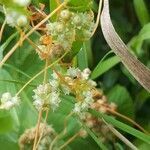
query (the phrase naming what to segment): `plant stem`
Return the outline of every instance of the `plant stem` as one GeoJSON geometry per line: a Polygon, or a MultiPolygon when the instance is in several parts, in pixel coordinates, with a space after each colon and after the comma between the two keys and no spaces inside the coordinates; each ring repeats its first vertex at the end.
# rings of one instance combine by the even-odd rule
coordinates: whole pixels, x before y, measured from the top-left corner
{"type": "Polygon", "coordinates": [[[95,26],[93,31],[91,35],[91,38],[93,36],[96,31],[97,28],[99,24],[99,20],[102,8],[102,0],[100,0],[99,3],[98,14],[96,20],[95,26]]]}
{"type": "Polygon", "coordinates": [[[35,136],[34,140],[33,149],[34,150],[36,150],[36,145],[39,133],[40,124],[42,116],[42,110],[43,112],[42,108],[39,112],[38,120],[37,125],[35,136]]]}
{"type": "MultiPolygon", "coordinates": [[[[17,97],[28,85],[29,84],[35,79],[42,74],[45,70],[44,68],[43,70],[42,70],[33,77],[20,89],[16,95],[17,97]]],[[[47,67],[46,69],[50,68],[57,63],[63,58],[65,57],[65,56],[68,52],[67,50],[64,54],[64,55],[63,55],[58,59],[47,67]]]]}
{"type": "Polygon", "coordinates": [[[0,30],[0,42],[1,42],[4,29],[6,24],[6,20],[5,19],[0,30]]]}
{"type": "MultiPolygon", "coordinates": [[[[40,135],[39,139],[36,145],[35,149],[37,149],[38,146],[42,138],[44,130],[42,128],[42,131],[40,135]]],[[[49,110],[48,108],[46,111],[46,115],[44,121],[45,124],[47,121],[49,110]]]]}
{"type": "Polygon", "coordinates": [[[65,147],[79,136],[80,132],[77,133],[73,136],[60,147],[59,150],[63,149],[65,147]]]}

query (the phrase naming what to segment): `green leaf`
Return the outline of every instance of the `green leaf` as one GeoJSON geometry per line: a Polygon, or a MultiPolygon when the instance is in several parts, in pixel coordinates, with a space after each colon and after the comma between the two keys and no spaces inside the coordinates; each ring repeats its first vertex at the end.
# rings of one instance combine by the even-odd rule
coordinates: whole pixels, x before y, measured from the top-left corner
{"type": "Polygon", "coordinates": [[[0,86],[0,94],[4,93],[5,92],[10,92],[11,94],[15,94],[16,92],[16,88],[14,83],[7,83],[2,81],[5,80],[12,80],[12,78],[10,74],[5,70],[4,69],[0,69],[0,84],[4,86],[0,86]]]}
{"type": "Polygon", "coordinates": [[[141,30],[137,36],[136,36],[130,41],[129,46],[133,49],[139,54],[143,53],[142,50],[143,52],[142,46],[145,40],[150,39],[150,23],[149,23],[145,25],[144,26],[141,30]]]}
{"type": "Polygon", "coordinates": [[[126,124],[119,121],[112,117],[105,114],[100,113],[93,110],[90,110],[91,114],[92,114],[97,117],[104,118],[104,120],[112,125],[117,128],[118,128],[123,131],[138,138],[139,139],[144,142],[150,144],[150,136],[143,133],[135,129],[128,125],[126,125],[126,124]]]}
{"type": "Polygon", "coordinates": [[[18,34],[18,32],[17,32],[13,34],[0,46],[0,62],[3,58],[3,53],[6,48],[9,44],[18,34]]]}
{"type": "Polygon", "coordinates": [[[144,0],[134,0],[134,5],[137,16],[142,26],[144,25],[150,21],[150,18],[148,10],[145,4],[144,0]]]}
{"type": "Polygon", "coordinates": [[[88,68],[88,60],[87,55],[86,46],[84,42],[83,46],[79,52],[77,56],[78,62],[78,66],[80,70],[82,70],[86,68],[88,68]]]}
{"type": "Polygon", "coordinates": [[[91,78],[94,79],[95,79],[103,74],[116,65],[120,62],[120,60],[118,56],[113,56],[109,58],[104,61],[100,61],[99,63],[94,70],[91,75],[91,78]]]}
{"type": "Polygon", "coordinates": [[[92,8],[93,4],[92,0],[79,0],[81,1],[73,0],[69,0],[69,2],[67,4],[68,8],[75,11],[82,11],[80,12],[90,10],[92,8]]]}
{"type": "Polygon", "coordinates": [[[13,128],[13,120],[9,112],[10,111],[0,110],[0,133],[5,133],[9,131],[13,128]]]}
{"type": "Polygon", "coordinates": [[[108,101],[110,102],[114,102],[117,106],[117,111],[131,118],[135,117],[134,116],[134,108],[133,101],[129,93],[125,87],[118,85],[116,85],[108,94],[108,101]]]}
{"type": "MultiPolygon", "coordinates": [[[[50,12],[51,12],[57,8],[57,5],[56,0],[49,0],[50,8],[50,12]]],[[[51,20],[54,21],[56,19],[57,15],[56,13],[55,15],[51,17],[51,20]]]]}
{"type": "Polygon", "coordinates": [[[98,145],[100,148],[100,149],[105,150],[107,150],[107,148],[101,141],[100,137],[96,137],[96,136],[87,126],[82,123],[83,126],[87,132],[93,139],[98,145]]]}
{"type": "Polygon", "coordinates": [[[73,44],[71,50],[66,56],[64,59],[65,62],[69,62],[72,61],[73,57],[75,57],[81,49],[83,46],[83,42],[79,41],[77,41],[73,42],[73,44]]]}

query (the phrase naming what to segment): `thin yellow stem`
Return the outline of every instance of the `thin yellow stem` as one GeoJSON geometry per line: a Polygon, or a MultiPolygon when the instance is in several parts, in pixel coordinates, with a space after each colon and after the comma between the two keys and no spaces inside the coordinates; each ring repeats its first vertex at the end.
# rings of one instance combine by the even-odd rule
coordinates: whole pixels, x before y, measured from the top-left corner
{"type": "MultiPolygon", "coordinates": [[[[65,6],[67,2],[64,2],[52,12],[44,19],[30,30],[27,34],[23,36],[22,41],[22,42],[28,37],[37,29],[51,17],[58,11],[63,7],[65,6]]],[[[0,63],[0,69],[3,65],[8,59],[15,51],[19,46],[20,44],[20,42],[18,41],[9,52],[8,52],[0,63]]]]}
{"type": "Polygon", "coordinates": [[[4,29],[6,24],[6,20],[5,19],[0,30],[0,41],[1,41],[4,29]]]}
{"type": "MultiPolygon", "coordinates": [[[[16,95],[17,96],[29,85],[32,81],[42,74],[45,70],[44,68],[43,70],[42,70],[33,77],[20,89],[16,95]]],[[[63,58],[65,57],[65,56],[68,52],[67,51],[63,54],[65,55],[63,55],[58,59],[47,67],[46,69],[50,68],[57,63],[63,58]]]]}
{"type": "Polygon", "coordinates": [[[53,146],[57,140],[57,139],[61,138],[61,136],[65,135],[67,131],[66,129],[67,125],[68,118],[74,113],[73,112],[69,113],[65,118],[64,123],[64,128],[62,132],[55,137],[53,141],[52,141],[50,145],[49,150],[52,150],[53,146]]]}
{"type": "Polygon", "coordinates": [[[37,125],[35,136],[34,140],[33,149],[34,150],[36,150],[36,145],[38,138],[40,125],[41,120],[42,116],[42,110],[43,112],[42,108],[39,112],[38,120],[37,125]]]}
{"type": "Polygon", "coordinates": [[[46,83],[47,81],[47,74],[48,68],[47,70],[48,64],[48,59],[46,59],[45,67],[44,72],[44,78],[43,83],[46,83]]]}
{"type": "Polygon", "coordinates": [[[91,38],[93,36],[96,31],[97,28],[99,24],[99,21],[102,8],[102,0],[100,0],[99,3],[98,13],[95,25],[94,29],[91,35],[91,38]]]}
{"type": "Polygon", "coordinates": [[[29,38],[26,38],[26,40],[30,43],[32,47],[36,49],[38,51],[42,53],[41,49],[29,38]]]}
{"type": "Polygon", "coordinates": [[[57,4],[58,7],[61,3],[60,0],[55,0],[57,4]]]}
{"type": "Polygon", "coordinates": [[[80,134],[80,132],[77,133],[73,136],[60,147],[59,150],[63,149],[64,148],[70,143],[77,138],[80,134]]]}
{"type": "MultiPolygon", "coordinates": [[[[44,129],[42,129],[42,131],[40,135],[39,139],[36,145],[35,149],[37,149],[38,146],[41,140],[43,135],[44,129]]],[[[46,115],[44,121],[45,124],[47,121],[49,110],[48,108],[46,111],[46,115]]]]}

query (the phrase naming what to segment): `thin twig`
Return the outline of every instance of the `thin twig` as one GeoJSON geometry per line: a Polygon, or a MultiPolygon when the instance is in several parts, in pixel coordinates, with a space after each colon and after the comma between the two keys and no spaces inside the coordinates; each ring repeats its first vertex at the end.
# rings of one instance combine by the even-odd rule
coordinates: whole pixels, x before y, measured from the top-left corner
{"type": "Polygon", "coordinates": [[[35,136],[34,140],[33,149],[34,150],[36,150],[36,145],[39,133],[40,124],[42,116],[43,109],[42,111],[42,108],[39,112],[38,120],[37,125],[35,136]]]}
{"type": "Polygon", "coordinates": [[[6,24],[6,20],[5,19],[0,30],[0,42],[1,42],[4,29],[4,28],[6,24]]]}
{"type": "MultiPolygon", "coordinates": [[[[35,149],[37,149],[38,146],[41,140],[43,135],[44,129],[42,129],[39,139],[36,145],[35,149]]],[[[45,124],[47,121],[49,110],[48,108],[46,111],[46,115],[44,121],[45,124]]]]}
{"type": "Polygon", "coordinates": [[[77,133],[70,138],[69,139],[69,140],[64,143],[59,149],[60,150],[64,148],[70,143],[77,138],[80,134],[80,132],[77,133]]]}
{"type": "Polygon", "coordinates": [[[93,31],[91,35],[91,38],[93,36],[96,31],[97,28],[99,24],[99,20],[102,8],[102,0],[100,0],[99,3],[98,13],[97,16],[95,26],[93,31]]]}
{"type": "Polygon", "coordinates": [[[53,146],[57,140],[58,139],[62,136],[66,134],[67,130],[66,127],[67,129],[67,124],[68,118],[74,113],[73,112],[69,113],[65,118],[64,123],[64,128],[62,132],[55,137],[53,141],[52,141],[50,145],[49,150],[52,150],[53,146]]]}
{"type": "MultiPolygon", "coordinates": [[[[42,70],[29,80],[17,93],[16,96],[18,96],[28,85],[29,84],[35,79],[43,73],[45,69],[42,70]]],[[[67,50],[64,54],[64,55],[63,55],[58,59],[47,67],[46,69],[50,68],[57,63],[63,58],[65,57],[65,56],[68,52],[67,50]]]]}

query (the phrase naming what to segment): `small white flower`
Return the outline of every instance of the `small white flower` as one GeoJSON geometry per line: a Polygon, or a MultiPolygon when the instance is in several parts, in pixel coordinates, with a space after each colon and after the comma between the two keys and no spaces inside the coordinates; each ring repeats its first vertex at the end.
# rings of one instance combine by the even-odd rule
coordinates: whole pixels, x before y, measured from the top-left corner
{"type": "Polygon", "coordinates": [[[3,109],[4,109],[8,110],[15,106],[13,102],[12,101],[8,101],[0,107],[3,109]]]}
{"type": "Polygon", "coordinates": [[[1,102],[2,104],[6,102],[11,100],[12,97],[10,93],[8,92],[4,93],[3,93],[1,98],[1,102]]]}
{"type": "Polygon", "coordinates": [[[8,9],[6,11],[5,17],[6,15],[6,20],[7,24],[13,27],[16,25],[16,21],[19,15],[18,12],[8,9]]]}
{"type": "Polygon", "coordinates": [[[58,88],[59,84],[58,80],[50,80],[49,82],[52,87],[52,91],[53,89],[54,91],[58,89],[56,88],[58,88]]]}
{"type": "Polygon", "coordinates": [[[97,85],[97,83],[96,82],[92,80],[88,80],[88,84],[91,86],[96,87],[97,85]]]}
{"type": "Polygon", "coordinates": [[[62,89],[62,90],[65,95],[69,95],[70,93],[71,92],[69,87],[63,84],[61,85],[62,89]]]}
{"type": "Polygon", "coordinates": [[[86,80],[88,79],[91,73],[90,69],[88,68],[87,68],[83,70],[82,74],[82,78],[86,80]]]}
{"type": "Polygon", "coordinates": [[[19,105],[20,101],[20,98],[18,96],[14,96],[14,98],[13,96],[11,100],[14,104],[15,105],[19,105]]]}
{"type": "Polygon", "coordinates": [[[10,93],[7,92],[3,94],[1,98],[1,102],[0,109],[4,109],[8,110],[15,106],[19,105],[20,100],[21,99],[17,96],[12,97],[10,93]]]}
{"type": "Polygon", "coordinates": [[[57,80],[58,78],[58,76],[54,71],[52,75],[50,75],[54,78],[53,79],[57,80]]]}
{"type": "Polygon", "coordinates": [[[77,114],[81,113],[81,103],[79,101],[77,104],[76,102],[73,110],[73,112],[77,114]]]}
{"type": "Polygon", "coordinates": [[[52,107],[53,111],[58,107],[60,102],[61,102],[61,100],[59,96],[59,92],[52,92],[50,96],[50,106],[52,107]]]}
{"type": "Polygon", "coordinates": [[[56,32],[60,33],[64,31],[64,25],[62,23],[58,23],[55,28],[56,32]]]}
{"type": "Polygon", "coordinates": [[[73,78],[78,76],[82,73],[81,72],[78,68],[73,68],[75,67],[71,68],[71,66],[67,71],[67,75],[68,75],[73,78]]]}
{"type": "Polygon", "coordinates": [[[17,24],[20,28],[21,27],[25,26],[28,22],[27,17],[24,15],[20,15],[17,19],[17,24]]]}
{"type": "Polygon", "coordinates": [[[47,84],[40,85],[36,88],[38,89],[33,90],[35,94],[40,95],[47,94],[50,90],[50,86],[47,82],[47,84]]]}
{"type": "Polygon", "coordinates": [[[65,9],[67,10],[62,10],[60,13],[60,17],[64,20],[68,20],[70,18],[71,14],[69,11],[70,10],[65,9]]]}
{"type": "Polygon", "coordinates": [[[43,105],[42,100],[38,99],[34,101],[33,104],[37,110],[40,110],[41,109],[43,105]]]}
{"type": "Polygon", "coordinates": [[[30,4],[31,0],[14,0],[12,1],[21,6],[28,6],[30,4]]]}
{"type": "Polygon", "coordinates": [[[81,25],[82,21],[80,15],[78,14],[74,16],[73,16],[72,20],[72,24],[77,25],[77,26],[81,25]]]}

